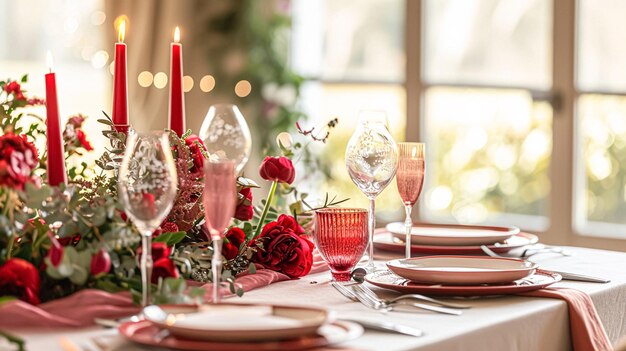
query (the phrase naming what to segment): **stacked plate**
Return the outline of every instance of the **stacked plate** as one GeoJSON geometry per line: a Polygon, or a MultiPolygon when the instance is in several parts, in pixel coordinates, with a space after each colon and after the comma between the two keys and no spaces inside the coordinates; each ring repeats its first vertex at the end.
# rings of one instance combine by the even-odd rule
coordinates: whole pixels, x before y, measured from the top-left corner
{"type": "Polygon", "coordinates": [[[379,271],[366,276],[366,281],[377,286],[406,293],[415,293],[437,295],[469,296],[511,294],[540,289],[558,281],[562,278],[557,274],[538,270],[536,264],[527,261],[516,259],[473,256],[445,256],[428,256],[388,261],[387,266],[390,271],[379,271]]]}
{"type": "MultiPolygon", "coordinates": [[[[519,228],[511,227],[483,226],[437,224],[415,224],[411,231],[411,251],[415,254],[460,255],[483,254],[480,245],[486,245],[495,252],[504,253],[513,249],[533,244],[538,241],[538,237],[532,234],[520,232],[519,228]]],[[[386,229],[378,229],[374,239],[374,246],[378,249],[397,252],[404,252],[406,235],[404,223],[396,222],[387,225],[386,229]]]]}
{"type": "Polygon", "coordinates": [[[289,350],[322,347],[356,338],[363,333],[362,327],[354,323],[331,320],[326,310],[316,308],[278,305],[225,303],[216,305],[196,306],[181,305],[149,306],[144,309],[145,320],[137,322],[128,322],[119,327],[120,334],[132,341],[140,344],[182,350],[289,350]]]}

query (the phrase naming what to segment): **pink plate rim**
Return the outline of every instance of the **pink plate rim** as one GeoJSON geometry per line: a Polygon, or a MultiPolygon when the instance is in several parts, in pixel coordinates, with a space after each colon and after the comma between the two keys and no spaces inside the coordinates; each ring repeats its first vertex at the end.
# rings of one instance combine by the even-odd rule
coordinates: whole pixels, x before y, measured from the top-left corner
{"type": "MultiPolygon", "coordinates": [[[[411,244],[411,252],[415,254],[467,254],[484,254],[479,245],[465,246],[424,245],[419,245],[411,244]]],[[[505,253],[517,248],[537,243],[539,240],[538,236],[530,233],[520,232],[504,242],[486,246],[496,253],[505,253]],[[515,244],[508,244],[506,243],[513,240],[520,240],[520,242],[515,244]],[[523,242],[519,239],[525,239],[523,242]]],[[[374,247],[383,251],[396,252],[404,252],[406,244],[393,242],[392,234],[384,228],[379,228],[375,230],[374,241],[374,247]]]]}
{"type": "Polygon", "coordinates": [[[504,283],[513,281],[534,274],[538,264],[516,258],[498,258],[486,256],[441,255],[428,256],[414,257],[409,259],[403,258],[390,260],[386,262],[386,267],[397,275],[412,281],[428,284],[439,283],[453,285],[462,285],[488,283],[504,283]],[[456,260],[466,261],[469,265],[469,261],[475,260],[499,262],[514,262],[518,264],[516,268],[499,268],[495,267],[489,271],[468,268],[462,271],[443,270],[435,267],[408,267],[400,261],[412,261],[416,262],[430,260],[456,260]]]}
{"type": "Polygon", "coordinates": [[[430,285],[411,282],[404,278],[400,277],[389,271],[382,271],[368,274],[364,279],[370,284],[379,287],[403,293],[416,293],[428,295],[443,296],[481,296],[504,295],[514,294],[536,290],[544,288],[560,281],[562,278],[559,274],[539,269],[538,268],[534,274],[518,281],[507,284],[477,285],[466,285],[462,286],[456,285],[430,285]],[[390,279],[395,279],[392,284],[375,278],[382,275],[388,276],[391,275],[390,279]],[[545,279],[543,281],[537,282],[532,282],[532,278],[536,277],[545,279]],[[526,281],[529,283],[523,284],[519,281],[526,281]]]}
{"type": "Polygon", "coordinates": [[[355,339],[363,334],[363,328],[359,325],[351,322],[341,321],[334,321],[328,324],[341,328],[345,333],[339,337],[335,336],[330,338],[322,334],[318,334],[291,339],[260,342],[229,342],[198,340],[184,339],[169,335],[160,340],[156,340],[156,336],[164,330],[146,320],[134,322],[128,322],[121,324],[118,328],[119,333],[125,338],[133,342],[144,345],[190,351],[215,350],[236,351],[255,351],[259,350],[274,351],[315,348],[355,339]]]}

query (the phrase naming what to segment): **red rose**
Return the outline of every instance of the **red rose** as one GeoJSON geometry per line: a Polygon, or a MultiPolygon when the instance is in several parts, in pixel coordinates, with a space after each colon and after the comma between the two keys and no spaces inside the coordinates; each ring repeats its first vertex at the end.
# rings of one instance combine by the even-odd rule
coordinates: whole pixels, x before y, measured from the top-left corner
{"type": "Polygon", "coordinates": [[[31,304],[39,304],[40,279],[38,270],[28,261],[18,258],[11,258],[0,267],[0,296],[15,296],[31,304]]]}
{"type": "Polygon", "coordinates": [[[198,136],[194,135],[190,135],[185,139],[185,143],[189,149],[193,161],[193,165],[190,171],[193,173],[202,172],[205,158],[204,154],[208,151],[204,143],[198,136]]]}
{"type": "MultiPolygon", "coordinates": [[[[170,250],[165,243],[159,242],[154,242],[151,247],[152,249],[153,269],[152,274],[151,281],[154,285],[158,283],[159,278],[164,278],[171,277],[178,278],[179,274],[173,262],[170,258],[170,250]]],[[[141,259],[142,252],[142,248],[140,247],[137,252],[137,257],[141,259]]]]}
{"type": "Polygon", "coordinates": [[[37,151],[34,145],[28,141],[26,135],[16,135],[12,133],[8,133],[0,137],[0,185],[4,185],[17,188],[22,189],[27,181],[32,181],[31,174],[38,164],[38,158],[37,151]]]}
{"type": "Polygon", "coordinates": [[[302,232],[302,227],[298,225],[294,218],[288,215],[281,215],[277,221],[268,223],[263,229],[260,235],[256,240],[262,243],[262,249],[258,248],[252,260],[263,265],[267,268],[284,273],[291,278],[297,278],[305,275],[310,272],[313,262],[313,258],[312,253],[314,248],[314,244],[303,236],[299,235],[296,231],[302,232]]]}
{"type": "Polygon", "coordinates": [[[253,200],[251,188],[242,188],[239,192],[240,196],[241,195],[237,205],[234,217],[235,218],[242,221],[247,221],[253,218],[254,213],[254,209],[252,203],[252,198],[253,200]]]}
{"type": "Polygon", "coordinates": [[[14,94],[14,98],[17,100],[26,100],[25,96],[23,94],[20,84],[16,81],[11,81],[5,85],[4,89],[7,93],[8,94],[14,94]]]}
{"type": "Polygon", "coordinates": [[[90,267],[90,271],[93,276],[96,276],[108,273],[111,267],[111,259],[108,251],[102,248],[94,255],[93,254],[90,267]]]}
{"type": "Polygon", "coordinates": [[[235,227],[230,228],[225,236],[222,251],[223,256],[228,260],[235,258],[239,252],[239,248],[245,240],[245,234],[241,228],[235,227]]]}
{"type": "Polygon", "coordinates": [[[294,181],[295,177],[295,170],[291,160],[284,156],[278,157],[273,157],[267,156],[263,161],[260,167],[259,173],[262,178],[266,180],[275,181],[290,184],[294,181]]]}
{"type": "Polygon", "coordinates": [[[79,141],[81,146],[88,151],[92,151],[93,149],[92,145],[91,145],[82,129],[78,129],[76,132],[76,136],[79,141]]]}

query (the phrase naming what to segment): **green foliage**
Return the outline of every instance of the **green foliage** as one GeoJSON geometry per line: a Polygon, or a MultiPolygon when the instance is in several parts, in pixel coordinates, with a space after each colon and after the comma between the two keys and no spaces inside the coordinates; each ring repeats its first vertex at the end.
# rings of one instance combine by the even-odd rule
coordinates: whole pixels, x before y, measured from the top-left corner
{"type": "Polygon", "coordinates": [[[173,246],[177,244],[182,241],[185,237],[186,236],[186,232],[180,231],[178,232],[162,233],[157,237],[153,239],[153,242],[161,242],[166,243],[167,246],[173,246]]]}

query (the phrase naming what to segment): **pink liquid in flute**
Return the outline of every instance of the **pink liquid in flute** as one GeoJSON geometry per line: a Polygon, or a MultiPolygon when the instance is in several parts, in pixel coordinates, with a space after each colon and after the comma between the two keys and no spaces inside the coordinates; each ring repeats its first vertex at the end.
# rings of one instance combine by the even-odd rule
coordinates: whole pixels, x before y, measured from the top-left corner
{"type": "Polygon", "coordinates": [[[329,266],[334,280],[341,281],[350,281],[350,270],[358,263],[364,253],[368,243],[368,223],[367,225],[368,212],[364,209],[337,209],[324,209],[316,211],[315,230],[314,240],[320,253],[329,266]]]}
{"type": "Polygon", "coordinates": [[[397,186],[399,193],[404,204],[412,206],[416,203],[422,190],[424,178],[424,158],[418,159],[402,158],[401,156],[396,175],[397,186]]]}
{"type": "Polygon", "coordinates": [[[229,161],[218,163],[209,163],[205,166],[203,200],[206,224],[213,240],[222,239],[224,236],[224,232],[234,214],[237,198],[236,181],[234,167],[234,162],[229,161]]]}
{"type": "Polygon", "coordinates": [[[204,178],[203,201],[206,225],[211,237],[213,245],[212,269],[213,281],[213,303],[218,303],[220,299],[220,295],[219,291],[222,266],[222,260],[221,255],[224,233],[234,214],[237,198],[235,166],[234,161],[223,161],[221,162],[206,162],[204,168],[204,178]]]}

